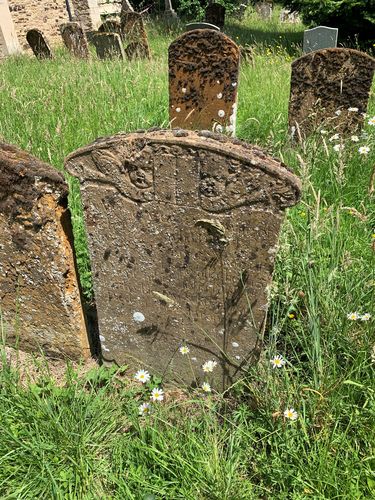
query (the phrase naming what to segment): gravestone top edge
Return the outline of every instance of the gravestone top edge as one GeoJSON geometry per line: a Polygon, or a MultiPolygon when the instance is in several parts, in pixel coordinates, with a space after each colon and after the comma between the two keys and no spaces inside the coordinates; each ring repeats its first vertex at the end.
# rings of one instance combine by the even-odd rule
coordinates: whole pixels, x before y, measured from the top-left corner
{"type": "Polygon", "coordinates": [[[199,22],[192,22],[194,23],[189,23],[185,25],[185,32],[194,31],[199,29],[200,30],[208,30],[221,31],[219,27],[211,23],[199,22]]]}
{"type": "Polygon", "coordinates": [[[221,39],[228,44],[230,44],[239,51],[238,45],[228,36],[221,31],[213,29],[196,29],[194,30],[190,30],[185,32],[175,39],[169,46],[169,52],[175,45],[179,45],[181,41],[187,38],[194,38],[198,36],[207,37],[207,35],[211,35],[213,39],[214,38],[221,39]]]}
{"type": "Polygon", "coordinates": [[[60,187],[64,195],[67,191],[67,187],[63,175],[46,163],[22,149],[16,146],[4,142],[0,142],[0,166],[7,167],[11,161],[13,171],[23,178],[29,178],[31,182],[34,182],[35,176],[42,180],[60,187]],[[2,154],[6,154],[8,160],[6,164],[1,163],[1,158],[2,154]]]}
{"type": "Polygon", "coordinates": [[[260,148],[234,138],[204,130],[196,131],[177,129],[160,129],[152,131],[144,131],[129,133],[120,133],[113,136],[100,138],[88,145],[78,149],[65,158],[65,168],[70,174],[79,178],[82,183],[84,179],[80,178],[74,168],[69,165],[70,161],[86,155],[96,150],[105,150],[125,142],[132,143],[141,141],[144,145],[161,144],[172,146],[192,147],[196,146],[203,150],[227,156],[241,161],[267,174],[280,180],[293,191],[296,201],[300,198],[302,187],[300,179],[284,164],[278,159],[266,153],[260,148]]]}
{"type": "Polygon", "coordinates": [[[355,55],[363,57],[368,58],[368,60],[373,62],[375,68],[375,58],[374,58],[365,52],[360,51],[356,49],[352,49],[340,47],[335,47],[333,48],[328,48],[320,49],[304,54],[300,57],[294,60],[291,65],[292,67],[300,61],[308,58],[312,59],[316,57],[332,54],[346,53],[349,55],[355,55]]]}
{"type": "Polygon", "coordinates": [[[334,30],[338,32],[338,28],[326,26],[321,25],[303,31],[305,32],[303,33],[310,32],[320,29],[323,29],[334,30]]]}

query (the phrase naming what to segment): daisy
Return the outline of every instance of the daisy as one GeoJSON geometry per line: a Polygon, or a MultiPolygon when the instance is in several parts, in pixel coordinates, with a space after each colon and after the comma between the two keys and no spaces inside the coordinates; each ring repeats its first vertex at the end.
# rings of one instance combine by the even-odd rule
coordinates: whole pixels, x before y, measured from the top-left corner
{"type": "Polygon", "coordinates": [[[334,150],[334,151],[338,152],[344,149],[344,145],[342,144],[336,144],[336,146],[335,144],[333,148],[334,150]]]}
{"type": "Polygon", "coordinates": [[[151,404],[149,403],[144,403],[140,405],[138,409],[139,411],[139,415],[142,416],[147,415],[150,413],[151,409],[151,404]]]}
{"type": "Polygon", "coordinates": [[[185,355],[189,353],[190,351],[189,347],[185,345],[181,345],[183,346],[179,347],[179,352],[183,355],[185,355]]]}
{"type": "Polygon", "coordinates": [[[352,143],[353,142],[359,142],[359,137],[356,135],[355,135],[351,136],[352,143]]]}
{"type": "Polygon", "coordinates": [[[368,120],[368,124],[372,126],[375,126],[375,116],[374,116],[368,120]]]}
{"type": "Polygon", "coordinates": [[[271,362],[273,368],[279,368],[283,367],[286,363],[286,362],[282,356],[280,355],[276,355],[270,360],[270,364],[271,362]]]}
{"type": "Polygon", "coordinates": [[[363,314],[361,317],[360,315],[360,320],[363,321],[369,321],[371,318],[371,314],[367,313],[363,314]]]}
{"type": "Polygon", "coordinates": [[[148,371],[142,369],[137,371],[134,377],[135,380],[139,382],[146,383],[150,381],[150,375],[148,371]]]}
{"type": "Polygon", "coordinates": [[[217,362],[212,360],[208,360],[210,361],[205,362],[202,366],[203,371],[207,373],[210,372],[212,372],[215,367],[217,366],[217,362]]]}
{"type": "Polygon", "coordinates": [[[298,413],[293,409],[295,408],[289,408],[284,411],[284,417],[293,421],[297,419],[298,417],[298,413]]]}
{"type": "Polygon", "coordinates": [[[162,401],[164,398],[164,392],[163,390],[158,388],[154,388],[151,393],[151,397],[152,401],[162,401]]]}
{"type": "Polygon", "coordinates": [[[363,155],[367,155],[369,153],[370,149],[368,146],[361,146],[358,150],[359,154],[363,155]]]}
{"type": "Polygon", "coordinates": [[[209,383],[208,382],[204,382],[201,387],[204,392],[211,392],[211,387],[209,383]]]}
{"type": "Polygon", "coordinates": [[[349,107],[348,110],[350,112],[357,112],[360,110],[356,107],[349,107]]]}
{"type": "Polygon", "coordinates": [[[334,141],[339,140],[340,136],[339,133],[337,133],[335,134],[329,138],[330,143],[331,142],[334,141]]]}
{"type": "Polygon", "coordinates": [[[347,319],[353,321],[357,320],[361,317],[360,316],[357,312],[352,312],[347,314],[347,319]]]}

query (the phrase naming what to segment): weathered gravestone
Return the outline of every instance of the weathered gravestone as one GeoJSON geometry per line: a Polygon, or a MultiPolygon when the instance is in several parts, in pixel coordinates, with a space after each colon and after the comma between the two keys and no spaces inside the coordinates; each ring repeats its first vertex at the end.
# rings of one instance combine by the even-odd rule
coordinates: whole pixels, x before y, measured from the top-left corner
{"type": "Polygon", "coordinates": [[[259,353],[267,306],[267,288],[270,284],[284,209],[297,203],[300,192],[300,181],[277,160],[240,141],[206,131],[196,132],[175,129],[123,134],[101,139],[71,154],[66,161],[66,169],[80,180],[93,274],[103,355],[106,360],[129,365],[132,370],[147,368],[154,374],[167,374],[168,378],[194,385],[203,378],[202,364],[211,359],[218,363],[212,374],[215,389],[226,388],[259,353]],[[177,351],[183,344],[190,348],[190,360],[177,351]]]}
{"type": "Polygon", "coordinates": [[[14,146],[0,143],[0,310],[5,325],[7,343],[16,344],[23,350],[43,349],[47,354],[59,357],[66,356],[72,359],[88,357],[90,353],[75,267],[70,216],[67,206],[68,189],[63,177],[53,168],[14,146]]]}
{"type": "Polygon", "coordinates": [[[303,21],[301,19],[298,11],[292,11],[288,9],[282,9],[280,13],[279,20],[282,23],[288,23],[295,24],[300,23],[303,21]]]}
{"type": "Polygon", "coordinates": [[[89,52],[88,43],[84,32],[82,28],[79,23],[75,22],[70,22],[60,26],[61,35],[65,45],[71,54],[78,58],[87,59],[89,56],[89,52]]]}
{"type": "Polygon", "coordinates": [[[224,26],[225,22],[225,15],[226,11],[225,7],[217,3],[211,3],[206,7],[205,14],[205,22],[212,24],[219,27],[221,30],[224,26]]]}
{"type": "Polygon", "coordinates": [[[169,47],[169,115],[172,126],[193,129],[206,129],[235,134],[235,129],[237,106],[237,93],[240,52],[239,47],[228,37],[220,32],[206,29],[187,32],[175,40],[169,47]]]}
{"type": "Polygon", "coordinates": [[[120,22],[115,20],[108,20],[103,23],[97,30],[101,33],[116,33],[120,36],[122,40],[123,36],[123,35],[120,22]]]}
{"type": "Polygon", "coordinates": [[[315,51],[303,56],[292,63],[291,89],[289,105],[289,126],[297,130],[302,138],[311,133],[320,125],[328,126],[338,132],[344,133],[352,133],[362,126],[364,117],[362,113],[366,112],[368,100],[375,68],[375,59],[366,54],[356,50],[340,48],[334,48],[315,51]]]}
{"type": "Polygon", "coordinates": [[[186,25],[186,27],[185,31],[190,31],[198,29],[212,29],[217,31],[221,31],[219,27],[209,23],[197,22],[193,22],[195,23],[190,23],[186,25]]]}
{"type": "Polygon", "coordinates": [[[50,47],[42,32],[36,29],[33,29],[28,31],[26,35],[26,39],[32,50],[34,54],[39,60],[48,59],[52,59],[52,52],[50,47]]]}
{"type": "Polygon", "coordinates": [[[125,54],[122,43],[121,38],[117,33],[95,33],[91,35],[90,40],[95,47],[97,55],[99,59],[113,59],[117,58],[121,59],[125,59],[125,54]]]}
{"type": "Polygon", "coordinates": [[[273,4],[270,2],[260,2],[255,5],[255,9],[258,14],[261,18],[265,20],[269,20],[272,18],[273,8],[273,4]]]}
{"type": "Polygon", "coordinates": [[[125,51],[127,56],[130,60],[136,58],[150,58],[150,50],[146,31],[144,27],[142,16],[140,13],[121,10],[121,26],[126,46],[125,51]]]}
{"type": "Polygon", "coordinates": [[[326,48],[333,48],[337,47],[338,29],[322,26],[317,27],[304,31],[303,48],[303,52],[306,53],[326,48]]]}

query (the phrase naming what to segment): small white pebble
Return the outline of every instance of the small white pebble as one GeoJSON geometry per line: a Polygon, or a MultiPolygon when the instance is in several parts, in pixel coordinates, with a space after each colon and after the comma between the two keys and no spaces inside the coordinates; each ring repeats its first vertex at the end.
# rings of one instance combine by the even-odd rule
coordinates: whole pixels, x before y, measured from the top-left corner
{"type": "Polygon", "coordinates": [[[182,93],[184,93],[185,94],[187,90],[186,88],[182,88],[182,93]]]}
{"type": "Polygon", "coordinates": [[[145,319],[145,315],[144,317],[143,313],[139,312],[134,312],[133,316],[133,320],[136,322],[143,322],[145,319]]]}
{"type": "Polygon", "coordinates": [[[178,114],[181,110],[181,108],[179,107],[178,108],[177,106],[176,111],[178,114]]]}
{"type": "Polygon", "coordinates": [[[103,335],[99,335],[99,338],[101,342],[104,342],[105,341],[105,337],[103,335]]]}
{"type": "Polygon", "coordinates": [[[237,82],[232,82],[232,86],[235,87],[237,86],[237,82]]]}
{"type": "Polygon", "coordinates": [[[222,93],[218,93],[217,96],[218,99],[222,99],[223,94],[222,93]]]}
{"type": "Polygon", "coordinates": [[[236,360],[240,360],[242,358],[240,356],[236,355],[235,358],[236,360]]]}
{"type": "Polygon", "coordinates": [[[240,346],[239,345],[237,342],[232,342],[232,346],[236,348],[240,346]]]}

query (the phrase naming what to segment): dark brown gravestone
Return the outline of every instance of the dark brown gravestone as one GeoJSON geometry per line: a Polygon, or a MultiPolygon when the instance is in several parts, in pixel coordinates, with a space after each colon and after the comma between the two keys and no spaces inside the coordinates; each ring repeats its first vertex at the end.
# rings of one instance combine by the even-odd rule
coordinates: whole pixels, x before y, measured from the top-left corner
{"type": "Polygon", "coordinates": [[[95,47],[97,55],[99,59],[125,59],[125,54],[122,43],[121,38],[118,34],[114,33],[95,33],[91,35],[90,40],[95,47]]]}
{"type": "Polygon", "coordinates": [[[150,50],[146,31],[144,25],[142,15],[136,12],[132,12],[121,10],[121,28],[125,42],[125,53],[129,59],[142,58],[150,58],[150,50]]]}
{"type": "Polygon", "coordinates": [[[289,125],[293,132],[297,131],[302,138],[313,132],[320,125],[328,126],[340,133],[349,134],[362,127],[367,105],[375,68],[375,59],[366,54],[356,50],[343,48],[331,48],[316,51],[306,54],[292,63],[291,89],[289,105],[289,125]]]}
{"type": "Polygon", "coordinates": [[[78,58],[87,59],[89,56],[89,52],[88,43],[84,32],[80,24],[76,22],[70,22],[64,24],[60,26],[61,35],[65,45],[71,54],[78,58]]]}
{"type": "Polygon", "coordinates": [[[47,41],[43,35],[42,32],[36,29],[32,29],[27,32],[26,37],[27,41],[31,48],[34,54],[39,60],[46,59],[52,59],[52,52],[49,45],[47,41]]]}
{"type": "Polygon", "coordinates": [[[117,33],[122,38],[123,38],[123,34],[121,29],[121,25],[119,21],[113,20],[108,20],[103,23],[98,29],[99,32],[112,33],[117,33]]]}
{"type": "Polygon", "coordinates": [[[11,145],[0,143],[0,312],[5,325],[7,343],[18,345],[21,350],[42,350],[49,355],[74,359],[89,357],[90,352],[74,260],[70,214],[67,208],[68,188],[62,175],[53,168],[25,152],[11,145]]]}
{"type": "Polygon", "coordinates": [[[129,365],[133,371],[144,367],[154,374],[166,374],[166,378],[194,385],[203,381],[202,365],[210,359],[218,363],[212,374],[215,389],[226,388],[259,353],[267,306],[267,289],[270,285],[279,232],[286,208],[296,203],[300,193],[300,181],[277,160],[268,156],[261,150],[225,136],[206,131],[196,132],[174,129],[118,135],[100,140],[71,154],[66,161],[66,170],[80,179],[92,266],[103,354],[106,360],[129,365]],[[189,358],[177,351],[183,344],[190,348],[189,358]]]}
{"type": "Polygon", "coordinates": [[[225,22],[225,15],[226,11],[225,7],[217,3],[211,3],[206,7],[205,14],[205,22],[210,23],[216,26],[218,26],[221,30],[224,26],[225,22]]]}
{"type": "Polygon", "coordinates": [[[206,129],[235,134],[236,108],[240,52],[239,47],[228,37],[219,31],[203,29],[187,32],[175,40],[169,47],[169,116],[172,126],[190,129],[206,129]]]}

